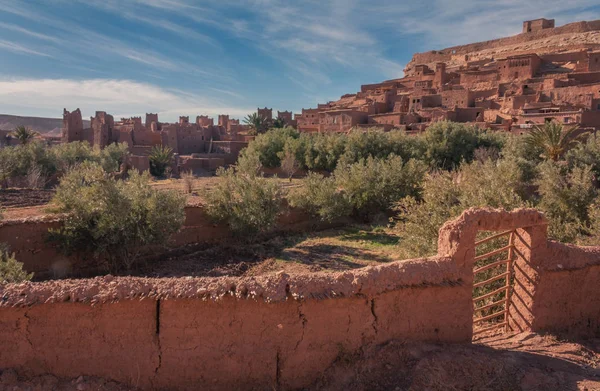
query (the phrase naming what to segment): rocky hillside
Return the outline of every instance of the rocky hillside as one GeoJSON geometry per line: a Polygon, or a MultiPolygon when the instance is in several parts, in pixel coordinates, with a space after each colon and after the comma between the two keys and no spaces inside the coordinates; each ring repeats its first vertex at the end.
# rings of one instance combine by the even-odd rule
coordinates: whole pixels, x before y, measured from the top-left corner
{"type": "MultiPolygon", "coordinates": [[[[22,125],[32,129],[40,133],[45,134],[60,135],[62,127],[62,118],[25,117],[11,115],[0,114],[0,130],[11,130],[18,126],[22,125]]],[[[84,121],[84,127],[89,127],[90,125],[89,121],[84,121]]]]}

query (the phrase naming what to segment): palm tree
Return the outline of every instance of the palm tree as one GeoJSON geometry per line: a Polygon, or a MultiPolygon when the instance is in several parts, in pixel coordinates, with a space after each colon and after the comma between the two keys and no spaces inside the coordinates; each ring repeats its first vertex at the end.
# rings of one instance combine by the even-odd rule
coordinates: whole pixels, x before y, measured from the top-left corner
{"type": "Polygon", "coordinates": [[[167,168],[171,163],[173,151],[170,147],[165,146],[161,146],[155,145],[152,149],[149,156],[150,168],[151,174],[157,177],[162,177],[165,173],[167,168]]]}
{"type": "Polygon", "coordinates": [[[31,141],[34,137],[38,135],[38,133],[25,127],[26,126],[17,126],[13,132],[12,131],[12,136],[19,140],[22,145],[26,144],[31,141]]]}
{"type": "Polygon", "coordinates": [[[267,119],[257,113],[253,113],[249,115],[244,119],[244,123],[251,129],[251,133],[257,134],[264,133],[267,129],[269,125],[267,119]]]}
{"type": "Polygon", "coordinates": [[[273,128],[284,128],[286,125],[285,120],[282,118],[275,118],[273,121],[273,128]]]}
{"type": "Polygon", "coordinates": [[[536,125],[526,137],[525,142],[531,147],[542,151],[540,156],[545,159],[549,159],[555,161],[559,160],[567,151],[579,143],[583,137],[587,135],[587,132],[576,134],[579,129],[578,125],[566,127],[557,122],[551,121],[541,125],[536,125]]]}

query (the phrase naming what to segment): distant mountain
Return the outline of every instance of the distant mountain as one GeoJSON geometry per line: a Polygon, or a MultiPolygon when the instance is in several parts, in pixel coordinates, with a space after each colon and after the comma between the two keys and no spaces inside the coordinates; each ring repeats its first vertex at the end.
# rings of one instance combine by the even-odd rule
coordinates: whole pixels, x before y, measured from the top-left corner
{"type": "MultiPolygon", "coordinates": [[[[27,127],[42,134],[53,135],[60,135],[63,124],[62,118],[25,117],[0,114],[0,130],[12,130],[16,127],[22,125],[27,127]]],[[[90,121],[84,120],[84,127],[90,127],[90,121]]]]}

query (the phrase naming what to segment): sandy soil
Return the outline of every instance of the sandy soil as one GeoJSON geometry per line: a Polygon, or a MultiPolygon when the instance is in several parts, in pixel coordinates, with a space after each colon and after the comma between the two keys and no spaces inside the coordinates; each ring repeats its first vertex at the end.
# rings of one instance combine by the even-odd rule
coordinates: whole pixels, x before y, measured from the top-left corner
{"type": "MultiPolygon", "coordinates": [[[[410,344],[394,341],[381,345],[368,347],[358,352],[343,352],[337,360],[310,389],[315,390],[504,390],[544,391],[549,390],[600,390],[600,339],[581,341],[562,340],[554,336],[546,336],[529,333],[484,336],[472,345],[410,344]]],[[[19,376],[12,370],[0,371],[0,390],[100,390],[119,391],[136,389],[107,380],[83,376],[76,379],[59,379],[51,375],[32,377],[19,376]]]]}

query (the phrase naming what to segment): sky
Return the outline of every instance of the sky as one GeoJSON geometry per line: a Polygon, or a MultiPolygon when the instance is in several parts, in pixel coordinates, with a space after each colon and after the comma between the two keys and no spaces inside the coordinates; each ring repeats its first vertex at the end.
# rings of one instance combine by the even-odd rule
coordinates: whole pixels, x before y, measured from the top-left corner
{"type": "Polygon", "coordinates": [[[93,115],[96,110],[108,112],[116,117],[145,116],[145,112],[158,112],[160,121],[173,122],[180,116],[228,114],[234,118],[242,118],[260,106],[296,112],[359,90],[361,85],[404,76],[403,69],[415,53],[521,33],[522,21],[543,17],[556,19],[557,25],[583,20],[600,20],[599,0],[429,0],[414,1],[390,0],[42,0],[0,0],[0,113],[7,114],[60,118],[64,109],[81,108],[84,118],[93,115]]]}

